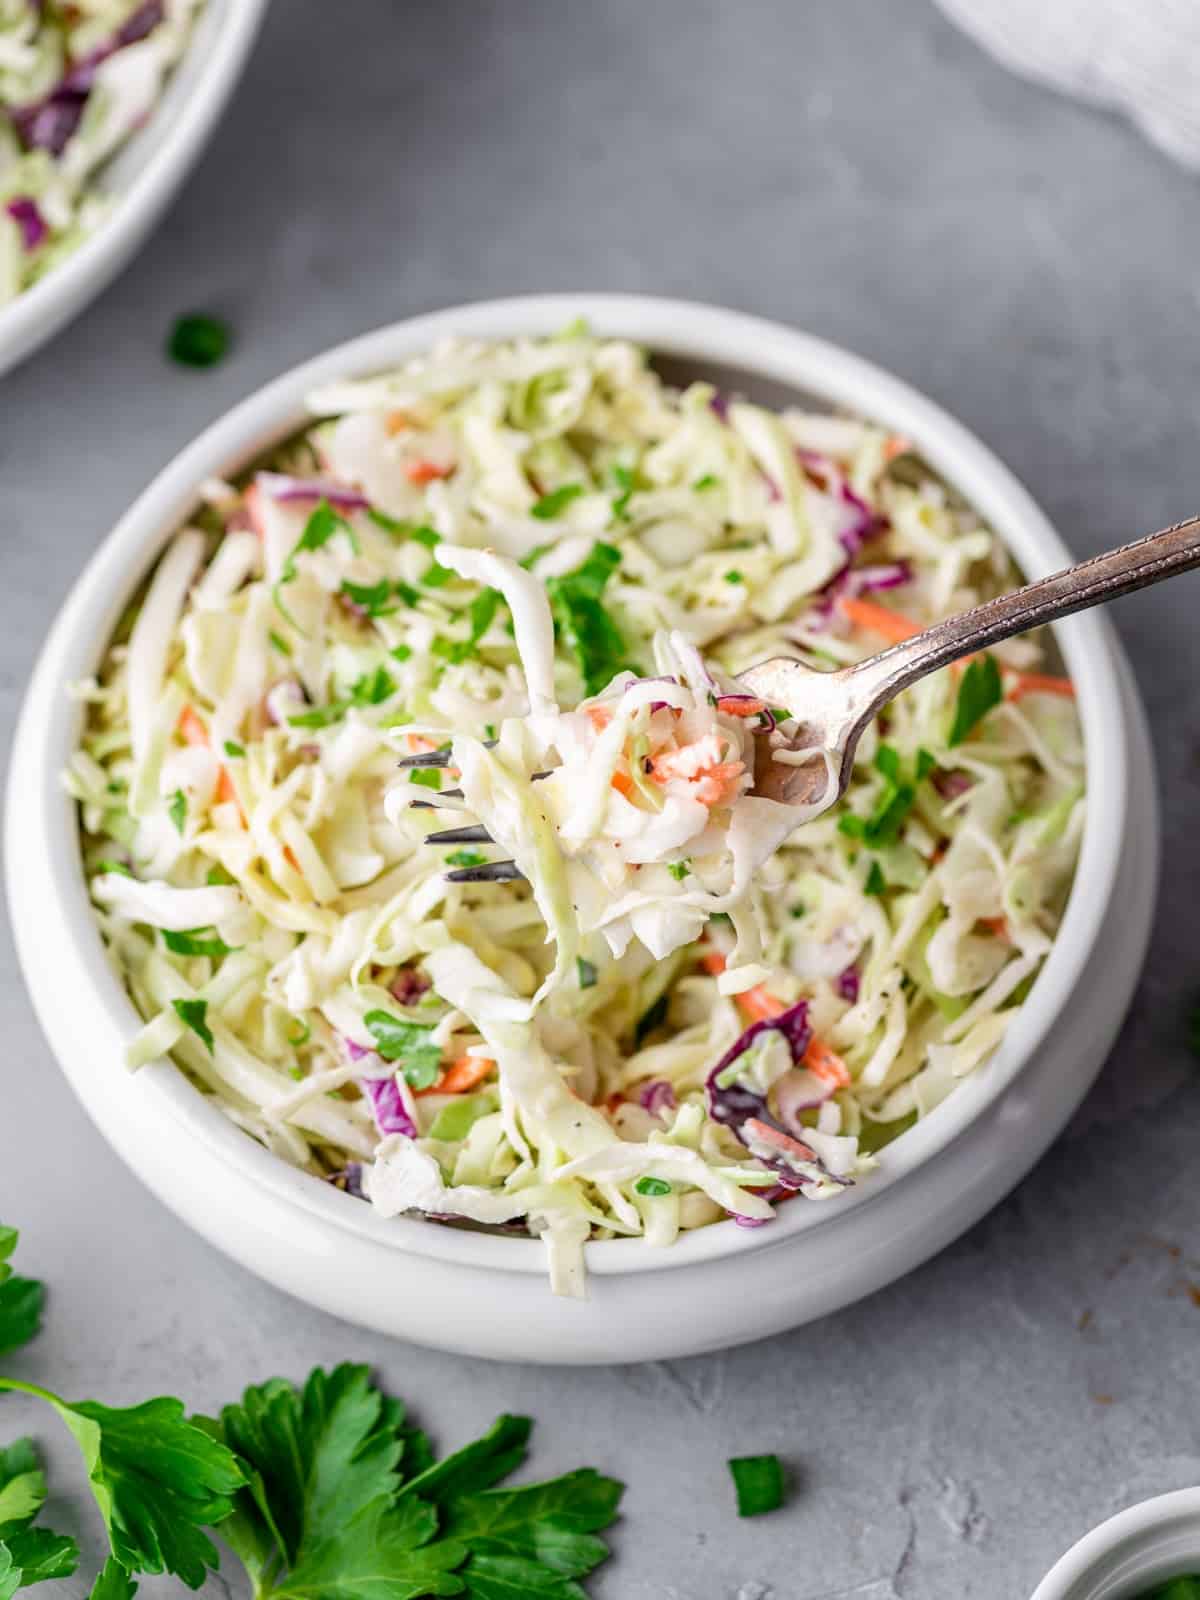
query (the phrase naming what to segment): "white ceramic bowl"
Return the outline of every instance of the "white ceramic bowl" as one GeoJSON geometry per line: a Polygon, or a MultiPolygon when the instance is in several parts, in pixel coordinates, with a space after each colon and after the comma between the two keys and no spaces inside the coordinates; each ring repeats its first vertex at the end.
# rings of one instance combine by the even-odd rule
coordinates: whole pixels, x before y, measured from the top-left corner
{"type": "Polygon", "coordinates": [[[929,1256],[981,1216],[1038,1159],[1097,1073],[1129,1001],[1148,935],[1157,865],[1157,816],[1145,726],[1107,623],[1093,612],[1059,626],[1057,640],[1077,685],[1087,744],[1090,800],[1078,876],[1057,942],[997,1056],[884,1153],[880,1171],[833,1203],[792,1205],[768,1228],[745,1231],[728,1222],[692,1232],[664,1252],[627,1240],[588,1245],[591,1295],[581,1303],[551,1297],[539,1242],[453,1230],[417,1219],[379,1220],[366,1205],[286,1166],[243,1135],[167,1061],[128,1075],[121,1057],[140,1020],[105,958],[80,870],[75,811],[58,779],[78,734],[79,713],[63,686],[94,671],[116,618],[208,476],[233,472],[302,423],[302,397],[316,384],[393,365],[451,332],[486,337],[552,332],[582,313],[600,331],[642,341],[669,367],[719,374],[770,401],[799,393],[876,418],[914,439],[927,458],[976,505],[1032,577],[1066,565],[1068,553],[1026,492],[981,444],[929,401],[868,363],[812,337],[742,315],[681,302],[582,294],[481,303],[393,325],[326,354],[270,384],[208,430],[165,469],[102,545],[81,576],[48,637],[25,703],[12,759],[7,828],[8,883],[19,954],[40,1020],[67,1075],[101,1131],[151,1188],[210,1240],[271,1281],[354,1322],[477,1355],[559,1362],[620,1361],[683,1355],[744,1341],[805,1321],[867,1294],[929,1256]]]}
{"type": "Polygon", "coordinates": [[[185,54],[175,69],[152,116],[97,176],[96,189],[114,199],[113,209],[97,230],[55,270],[0,310],[0,376],[67,324],[87,303],[99,295],[144,242],[201,153],[238,80],[269,0],[207,0],[185,54]]]}
{"type": "Polygon", "coordinates": [[[1090,1532],[1061,1558],[1037,1589],[1031,1600],[1139,1600],[1147,1591],[1173,1577],[1200,1572],[1200,1488],[1189,1488],[1156,1497],[1125,1509],[1090,1532]]]}

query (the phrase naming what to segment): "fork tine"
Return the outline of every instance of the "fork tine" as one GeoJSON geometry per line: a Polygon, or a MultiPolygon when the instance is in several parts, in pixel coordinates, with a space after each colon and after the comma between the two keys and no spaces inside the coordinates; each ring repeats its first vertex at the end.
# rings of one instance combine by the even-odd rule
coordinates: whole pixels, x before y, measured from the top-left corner
{"type": "Polygon", "coordinates": [[[447,830],[427,835],[424,842],[429,845],[450,845],[493,842],[485,826],[477,825],[447,830]]]}
{"type": "Polygon", "coordinates": [[[435,750],[416,754],[401,758],[398,763],[399,768],[407,770],[431,768],[445,768],[450,764],[451,752],[449,745],[435,750]]]}
{"type": "Polygon", "coordinates": [[[458,799],[463,797],[462,789],[455,789],[440,791],[438,801],[413,799],[409,804],[409,809],[437,809],[442,799],[458,799]]]}
{"type": "MultiPolygon", "coordinates": [[[[399,760],[398,766],[403,769],[428,768],[443,768],[449,765],[451,760],[451,746],[447,744],[435,750],[404,757],[399,760]]],[[[483,741],[484,747],[489,749],[494,748],[499,741],[492,739],[483,741]]]]}
{"type": "Polygon", "coordinates": [[[487,882],[501,882],[518,880],[524,876],[515,861],[508,860],[459,869],[446,873],[446,881],[458,883],[487,882]]]}

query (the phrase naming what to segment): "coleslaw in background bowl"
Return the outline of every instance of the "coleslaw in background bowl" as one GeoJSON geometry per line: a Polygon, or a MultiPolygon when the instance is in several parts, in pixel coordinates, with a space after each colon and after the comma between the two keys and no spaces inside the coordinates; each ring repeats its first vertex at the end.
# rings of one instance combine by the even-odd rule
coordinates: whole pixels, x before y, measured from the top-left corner
{"type": "MultiPolygon", "coordinates": [[[[172,527],[193,506],[198,481],[248,465],[299,422],[301,398],[313,385],[385,368],[446,333],[483,337],[552,332],[580,313],[603,332],[645,341],[667,362],[682,359],[697,377],[737,367],[731,386],[770,400],[780,384],[829,406],[850,408],[906,433],[999,531],[1031,576],[1066,562],[1029,503],[985,452],[919,397],[840,351],[749,319],[693,306],[584,296],[506,302],[419,320],[337,351],[273,386],[200,440],[159,482],[97,559],[53,637],[33,692],[36,699],[54,660],[63,678],[88,675],[114,619],[172,527]]],[[[928,1158],[966,1132],[979,1134],[980,1113],[1009,1089],[1033,1046],[1045,1037],[1098,936],[1116,876],[1115,843],[1130,803],[1129,723],[1103,625],[1056,629],[1067,664],[1079,682],[1090,775],[1103,771],[1106,781],[1084,831],[1080,876],[1060,936],[1029,999],[994,1060],[888,1151],[878,1174],[830,1207],[791,1205],[770,1228],[743,1230],[726,1223],[692,1232],[661,1254],[618,1239],[588,1246],[595,1320],[587,1336],[555,1351],[558,1359],[590,1359],[603,1347],[613,1354],[611,1280],[638,1303],[637,1280],[683,1284],[701,1264],[727,1263],[734,1272],[780,1255],[769,1244],[827,1257],[830,1269],[765,1297],[757,1309],[731,1309],[675,1331],[676,1348],[703,1348],[813,1315],[865,1283],[861,1256],[853,1269],[834,1240],[864,1225],[881,1247],[901,1218],[906,1183],[916,1206],[928,1158]]],[[[406,1281],[414,1270],[449,1283],[481,1271],[507,1299],[540,1264],[540,1245],[372,1217],[359,1202],[285,1169],[227,1127],[169,1067],[150,1066],[133,1086],[145,1097],[135,1120],[183,1117],[193,1154],[238,1169],[240,1187],[252,1171],[263,1190],[259,1210],[301,1211],[357,1236],[368,1256],[381,1249],[404,1260],[406,1281]]],[[[866,1278],[900,1269],[970,1222],[982,1185],[995,1194],[996,1173],[962,1184],[970,1192],[902,1251],[872,1260],[866,1278]]],[[[84,922],[68,941],[84,959],[109,1020],[128,1043],[131,1015],[84,922]]],[[[415,1306],[403,1314],[385,1289],[373,1307],[356,1294],[350,1308],[330,1283],[327,1290],[351,1316],[434,1338],[415,1306]]],[[[241,1240],[221,1242],[293,1288],[323,1294],[298,1282],[303,1260],[266,1265],[243,1224],[241,1240]]],[[[1058,1124],[1027,1125],[1006,1158],[1010,1172],[1030,1165],[1058,1124]]],[[[58,706],[35,736],[44,753],[72,727],[69,714],[58,706]]],[[[1087,1060],[1053,1089],[1071,1103],[1099,1061],[1094,1044],[1087,1060]]],[[[80,912],[82,885],[68,874],[51,896],[73,922],[80,912]]],[[[547,1354],[527,1347],[515,1325],[506,1333],[497,1324],[488,1353],[547,1354]]],[[[616,1345],[635,1354],[663,1337],[644,1323],[616,1345]]],[[[444,1331],[436,1336],[461,1348],[482,1348],[478,1336],[444,1331]]],[[[1124,930],[1127,949],[1136,952],[1143,919],[1133,918],[1124,930]]],[[[113,1085],[126,1114],[133,1103],[115,1063],[113,1085]]],[[[10,811],[10,851],[21,827],[18,807],[10,811]]],[[[184,1201],[190,1219],[216,1229],[212,1203],[205,1221],[184,1201]]],[[[114,1102],[108,1098],[102,1121],[113,1138],[114,1102]]],[[[1079,1034],[1116,1023],[1093,1015],[1079,1034]]],[[[1105,997],[1120,1005],[1125,991],[1112,980],[1105,997]]],[[[133,1134],[126,1123],[118,1141],[128,1150],[133,1134]]],[[[948,1178],[952,1162],[944,1155],[939,1169],[948,1178]]],[[[648,1307],[659,1290],[639,1296],[648,1307]]],[[[57,795],[49,808],[64,815],[57,795]]]]}
{"type": "Polygon", "coordinates": [[[144,241],[203,149],[241,73],[265,11],[265,0],[101,0],[78,12],[64,7],[71,26],[60,28],[57,10],[18,0],[0,7],[0,344],[0,373],[15,365],[102,291],[144,241]]]}

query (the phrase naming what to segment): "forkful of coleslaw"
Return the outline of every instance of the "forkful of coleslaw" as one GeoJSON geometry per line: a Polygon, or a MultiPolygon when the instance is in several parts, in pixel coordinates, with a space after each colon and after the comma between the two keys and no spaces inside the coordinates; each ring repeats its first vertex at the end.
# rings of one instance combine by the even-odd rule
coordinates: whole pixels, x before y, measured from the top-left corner
{"type": "MultiPolygon", "coordinates": [[[[636,936],[660,959],[699,935],[712,914],[736,916],[757,873],[796,827],[819,818],[845,794],[862,734],[893,698],[928,675],[969,657],[974,699],[984,707],[1029,693],[1072,694],[1070,679],[1012,674],[1007,684],[988,648],[1003,640],[1200,565],[1200,518],[1194,518],[921,629],[881,604],[847,597],[839,601],[850,624],[891,642],[887,649],[847,668],[819,672],[792,658],[775,657],[732,677],[714,672],[684,634],[664,631],[655,638],[655,675],[620,674],[599,694],[564,712],[555,699],[552,620],[542,584],[515,563],[489,551],[442,546],[441,560],[460,574],[496,588],[508,604],[528,686],[530,715],[501,724],[493,741],[459,735],[447,746],[412,733],[402,768],[454,768],[461,784],[413,804],[465,811],[479,820],[430,834],[433,845],[500,844],[508,855],[463,866],[445,875],[456,883],[529,879],[548,925],[560,939],[570,923],[604,933],[615,956],[636,936]]],[[[408,808],[413,790],[393,789],[390,808],[408,808]]]]}

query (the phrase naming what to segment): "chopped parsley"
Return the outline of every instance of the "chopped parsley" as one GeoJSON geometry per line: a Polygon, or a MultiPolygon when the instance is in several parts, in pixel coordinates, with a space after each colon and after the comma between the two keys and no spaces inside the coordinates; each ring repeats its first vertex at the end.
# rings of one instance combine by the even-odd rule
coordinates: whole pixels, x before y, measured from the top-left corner
{"type": "Polygon", "coordinates": [[[228,757],[236,759],[245,757],[246,752],[243,746],[232,740],[225,740],[223,744],[224,752],[228,757]]]}
{"type": "Polygon", "coordinates": [[[292,653],[290,645],[275,631],[271,630],[268,634],[269,643],[273,648],[286,657],[290,657],[292,653]]]}
{"type": "Polygon", "coordinates": [[[335,701],[324,706],[311,708],[303,712],[288,716],[287,721],[289,726],[308,729],[319,729],[329,726],[343,718],[347,707],[344,701],[335,701]]]}
{"type": "Polygon", "coordinates": [[[184,833],[188,810],[186,798],[182,790],[178,788],[172,795],[167,808],[169,817],[180,835],[184,833]]]}
{"type": "Polygon", "coordinates": [[[419,581],[426,588],[440,588],[450,581],[454,575],[451,570],[441,565],[435,559],[429,566],[419,581]]]}
{"type": "Polygon", "coordinates": [[[864,893],[868,896],[880,896],[885,892],[886,884],[882,871],[877,861],[872,861],[864,887],[864,893]]]}
{"type": "Polygon", "coordinates": [[[634,1187],[637,1194],[648,1197],[661,1197],[673,1193],[672,1186],[669,1182],[650,1176],[644,1176],[636,1181],[634,1187]]]}
{"type": "Polygon", "coordinates": [[[207,313],[191,313],[177,318],[170,332],[167,343],[167,354],[178,364],[199,369],[211,367],[219,363],[228,352],[232,337],[228,324],[207,313]]]}
{"type": "Polygon", "coordinates": [[[620,565],[620,553],[612,546],[598,541],[580,567],[563,576],[547,580],[546,588],[559,634],[573,654],[583,679],[586,693],[591,696],[604,688],[616,674],[628,665],[627,647],[619,628],[605,608],[601,598],[608,580],[620,565]]]}
{"type": "Polygon", "coordinates": [[[234,884],[235,880],[219,862],[212,866],[206,875],[206,882],[208,886],[226,886],[234,884]]]}
{"type": "Polygon", "coordinates": [[[96,874],[114,872],[133,879],[134,875],[130,868],[122,863],[112,860],[102,860],[96,864],[95,870],[96,874]]]}
{"type": "Polygon", "coordinates": [[[720,479],[716,474],[706,473],[697,478],[692,485],[692,489],[696,492],[704,492],[719,485],[720,479]]]}
{"type": "Polygon", "coordinates": [[[531,515],[540,520],[550,520],[556,518],[572,502],[585,492],[581,484],[566,484],[544,495],[534,503],[531,508],[531,515]]]}
{"type": "Polygon", "coordinates": [[[207,1021],[208,1002],[203,999],[173,999],[171,1005],[184,1025],[198,1036],[210,1053],[214,1054],[214,1038],[207,1021]]]}
{"type": "Polygon", "coordinates": [[[353,604],[363,610],[368,618],[383,617],[394,613],[399,607],[394,602],[395,589],[392,581],[385,577],[372,585],[360,585],[344,579],[339,592],[353,604]]]}
{"type": "Polygon", "coordinates": [[[418,768],[410,771],[409,776],[410,783],[436,790],[441,790],[441,770],[437,768],[418,768]]]}
{"type": "Polygon", "coordinates": [[[470,634],[466,640],[455,641],[439,638],[432,643],[434,652],[452,664],[459,664],[477,655],[479,643],[491,624],[502,599],[499,591],[485,587],[473,600],[469,609],[470,634]]]}
{"type": "Polygon", "coordinates": [[[746,581],[742,572],[736,569],[732,569],[724,573],[724,580],[727,584],[734,585],[742,585],[746,581]]]}
{"type": "Polygon", "coordinates": [[[630,516],[628,508],[630,499],[635,488],[635,476],[632,470],[622,465],[615,465],[612,471],[613,480],[620,492],[612,499],[611,508],[613,516],[619,520],[628,521],[630,516]]]}
{"type": "Polygon", "coordinates": [[[597,969],[592,963],[581,957],[577,957],[576,962],[579,986],[582,990],[596,986],[598,979],[597,969]]]}
{"type": "Polygon", "coordinates": [[[948,746],[953,747],[963,742],[983,719],[1004,697],[999,667],[994,657],[988,652],[983,657],[972,660],[963,674],[959,689],[952,726],[947,740],[948,746]]]}
{"type": "Polygon", "coordinates": [[[487,858],[481,851],[462,848],[449,852],[445,858],[447,864],[457,868],[470,868],[484,864],[487,858]]]}
{"type": "Polygon", "coordinates": [[[406,645],[402,644],[393,648],[390,653],[393,659],[400,663],[405,662],[411,658],[412,652],[411,648],[406,645]]]}
{"type": "Polygon", "coordinates": [[[773,1454],[730,1459],[728,1465],[734,1483],[739,1517],[755,1516],[778,1509],[784,1501],[784,1474],[779,1458],[773,1454]]]}
{"type": "Polygon", "coordinates": [[[373,673],[364,674],[358,678],[352,686],[350,692],[351,703],[360,706],[372,706],[381,704],[393,695],[396,690],[395,682],[383,666],[379,665],[373,673]]]}
{"type": "Polygon", "coordinates": [[[427,525],[417,525],[407,527],[407,533],[409,537],[427,548],[432,550],[441,540],[442,536],[433,528],[427,525]]]}
{"type": "Polygon", "coordinates": [[[166,948],[174,954],[218,958],[230,953],[233,948],[224,943],[213,928],[199,928],[184,931],[160,930],[166,948]]]}
{"type": "Polygon", "coordinates": [[[672,878],[681,882],[687,877],[690,871],[690,861],[684,860],[667,864],[667,869],[672,878]]]}

